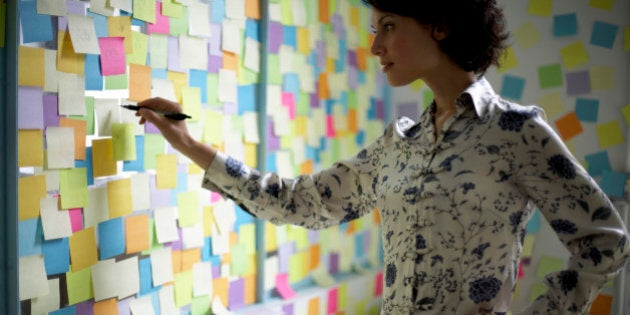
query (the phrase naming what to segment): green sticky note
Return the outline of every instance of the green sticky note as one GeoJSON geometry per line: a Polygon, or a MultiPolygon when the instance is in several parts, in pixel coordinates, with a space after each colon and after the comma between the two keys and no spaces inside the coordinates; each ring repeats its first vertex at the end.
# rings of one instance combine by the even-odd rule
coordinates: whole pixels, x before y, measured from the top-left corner
{"type": "Polygon", "coordinates": [[[246,249],[245,244],[237,243],[230,248],[231,261],[230,259],[230,272],[232,276],[241,276],[247,272],[249,264],[248,263],[249,261],[248,256],[246,253],[246,249]]]}
{"type": "Polygon", "coordinates": [[[144,134],[144,150],[145,148],[144,157],[144,166],[145,170],[152,169],[156,168],[157,155],[165,153],[165,140],[161,135],[157,134],[144,134]]]}
{"type": "Polygon", "coordinates": [[[542,256],[539,262],[537,272],[537,277],[540,279],[544,278],[547,274],[563,270],[565,266],[565,259],[549,256],[542,256]]]}
{"type": "Polygon", "coordinates": [[[211,309],[211,300],[210,296],[205,295],[207,296],[202,296],[193,298],[191,304],[191,315],[201,315],[212,314],[211,309]]]}
{"type": "Polygon", "coordinates": [[[94,298],[91,274],[91,268],[85,268],[75,272],[67,272],[66,275],[68,302],[69,306],[94,298]]]}
{"type": "Polygon", "coordinates": [[[136,155],[135,128],[134,124],[130,123],[113,123],[112,126],[112,139],[114,160],[119,161],[132,161],[136,160],[136,155]]]}
{"type": "Polygon", "coordinates": [[[256,253],[256,249],[255,242],[256,244],[255,231],[255,223],[250,223],[248,224],[244,224],[240,225],[239,230],[239,235],[238,239],[240,244],[242,244],[245,248],[245,253],[249,255],[256,253]]]}
{"type": "Polygon", "coordinates": [[[292,255],[289,259],[289,282],[291,283],[295,283],[301,280],[303,275],[303,273],[302,269],[306,266],[307,266],[306,262],[303,261],[303,255],[300,253],[299,253],[292,255]]]}
{"type": "Polygon", "coordinates": [[[201,93],[201,89],[198,87],[194,87],[184,86],[181,88],[182,96],[182,103],[183,111],[187,114],[192,117],[191,121],[195,122],[201,120],[202,116],[201,93]]]}
{"type": "Polygon", "coordinates": [[[149,218],[149,242],[150,246],[148,250],[142,251],[143,256],[144,255],[150,255],[151,252],[155,250],[163,248],[163,244],[161,244],[157,241],[156,228],[155,230],[154,220],[153,218],[149,218]]]}
{"type": "Polygon", "coordinates": [[[137,19],[145,21],[151,23],[156,23],[156,0],[146,0],[142,1],[133,1],[133,17],[137,19]]]}
{"type": "Polygon", "coordinates": [[[190,227],[195,225],[201,222],[201,217],[199,209],[199,197],[197,191],[189,191],[177,193],[177,203],[179,216],[178,221],[180,227],[190,227]]]}
{"type": "Polygon", "coordinates": [[[593,7],[594,8],[602,9],[604,10],[611,11],[614,5],[615,1],[616,0],[589,0],[589,6],[593,7]]]}
{"type": "Polygon", "coordinates": [[[84,116],[70,115],[70,118],[77,119],[85,120],[86,122],[86,135],[94,135],[94,103],[95,105],[94,97],[85,97],[86,115],[84,116]]]}
{"type": "Polygon", "coordinates": [[[210,106],[221,106],[222,102],[219,101],[218,92],[219,81],[218,74],[212,73],[208,73],[206,80],[207,86],[207,104],[210,106]]]}
{"type": "Polygon", "coordinates": [[[175,303],[177,307],[181,307],[190,304],[192,300],[193,294],[193,278],[192,270],[188,270],[190,271],[185,271],[174,274],[174,287],[175,303]]]}
{"type": "Polygon", "coordinates": [[[172,36],[187,35],[189,27],[188,8],[180,5],[181,11],[181,17],[169,17],[170,27],[170,35],[172,36]]]}
{"type": "Polygon", "coordinates": [[[268,68],[268,84],[281,85],[283,81],[282,74],[280,73],[280,69],[279,56],[276,54],[269,54],[268,59],[268,65],[267,70],[268,68]]]}
{"type": "Polygon", "coordinates": [[[423,102],[422,106],[426,109],[432,102],[434,98],[434,94],[433,93],[431,90],[425,90],[423,94],[423,102]]]}
{"type": "Polygon", "coordinates": [[[128,78],[127,74],[120,74],[122,75],[117,75],[105,76],[105,89],[108,90],[112,90],[127,89],[128,87],[128,78]]]}
{"type": "Polygon", "coordinates": [[[63,169],[59,171],[59,184],[61,207],[62,209],[79,208],[86,207],[88,199],[87,169],[81,167],[79,168],[63,169]]]}
{"type": "Polygon", "coordinates": [[[0,46],[2,49],[5,45],[5,35],[6,29],[5,31],[6,19],[6,3],[2,2],[4,3],[0,3],[0,46]]]}
{"type": "MultiPolygon", "coordinates": [[[[183,12],[185,7],[182,5],[174,2],[174,0],[162,0],[162,15],[167,16],[173,18],[182,18],[183,12]]],[[[170,22],[170,26],[172,29],[172,20],[168,22],[170,22]]]]}
{"type": "Polygon", "coordinates": [[[542,66],[538,68],[538,74],[540,86],[543,89],[554,87],[563,86],[563,76],[561,66],[560,64],[553,64],[551,65],[542,66]]]}
{"type": "Polygon", "coordinates": [[[133,51],[132,53],[126,55],[126,60],[128,64],[146,65],[146,59],[148,47],[148,36],[145,34],[140,32],[132,31],[131,34],[132,37],[133,51]]]}
{"type": "Polygon", "coordinates": [[[287,25],[293,25],[293,15],[292,8],[291,4],[292,0],[281,0],[281,16],[282,24],[287,25]]]}
{"type": "Polygon", "coordinates": [[[579,66],[586,64],[589,60],[589,55],[581,41],[577,41],[564,47],[560,51],[564,66],[568,69],[573,69],[579,66]]]}

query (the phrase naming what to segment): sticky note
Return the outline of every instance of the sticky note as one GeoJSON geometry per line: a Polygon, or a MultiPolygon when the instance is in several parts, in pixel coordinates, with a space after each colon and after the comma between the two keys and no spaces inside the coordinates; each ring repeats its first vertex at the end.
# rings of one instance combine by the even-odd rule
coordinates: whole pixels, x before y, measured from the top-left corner
{"type": "Polygon", "coordinates": [[[175,306],[180,307],[191,303],[193,293],[193,286],[192,271],[184,271],[174,275],[175,281],[175,306]]]}
{"type": "Polygon", "coordinates": [[[593,45],[611,49],[613,48],[615,40],[619,27],[613,24],[601,21],[595,21],[593,26],[591,35],[590,42],[593,45]]]}
{"type": "Polygon", "coordinates": [[[26,220],[39,217],[40,199],[46,197],[46,175],[35,175],[18,178],[18,220],[26,220]]]}
{"type": "Polygon", "coordinates": [[[43,255],[32,255],[32,256],[19,257],[19,274],[18,278],[19,282],[19,297],[21,301],[49,294],[49,288],[45,270],[43,255]]]}
{"type": "Polygon", "coordinates": [[[31,300],[30,306],[32,314],[49,314],[49,312],[54,312],[60,308],[60,303],[59,280],[58,278],[48,279],[49,294],[35,298],[31,300]]]}
{"type": "Polygon", "coordinates": [[[546,16],[551,16],[553,4],[553,0],[530,0],[528,8],[528,13],[533,15],[546,16]]]}
{"type": "Polygon", "coordinates": [[[124,37],[99,37],[98,41],[101,52],[100,56],[101,64],[101,71],[104,76],[126,74],[126,63],[124,47],[124,37]]]}
{"type": "Polygon", "coordinates": [[[68,302],[70,304],[76,304],[93,298],[93,291],[91,273],[91,268],[85,268],[77,271],[67,272],[66,275],[67,286],[68,302]]]}
{"type": "Polygon", "coordinates": [[[155,2],[156,7],[155,22],[151,22],[147,24],[147,33],[149,34],[153,33],[170,34],[170,22],[169,17],[163,14],[162,10],[163,4],[160,2],[155,2]]]}
{"type": "Polygon", "coordinates": [[[499,69],[500,73],[501,72],[507,71],[514,68],[519,65],[518,64],[518,60],[514,50],[511,46],[507,47],[504,53],[501,57],[500,61],[501,65],[499,69]]]}
{"type": "Polygon", "coordinates": [[[102,315],[119,314],[118,305],[118,301],[115,299],[106,299],[108,300],[99,301],[94,303],[93,309],[94,315],[102,315]]]}
{"type": "Polygon", "coordinates": [[[158,154],[156,161],[157,189],[173,189],[177,187],[177,156],[174,154],[158,154]]]}
{"type": "Polygon", "coordinates": [[[112,136],[113,154],[114,160],[118,161],[125,160],[136,160],[135,135],[135,126],[130,123],[113,123],[112,126],[112,136]]]}
{"type": "Polygon", "coordinates": [[[44,65],[45,53],[43,48],[31,47],[19,45],[18,50],[18,85],[23,86],[30,86],[43,87],[45,82],[44,69],[44,65]]]}
{"type": "Polygon", "coordinates": [[[59,179],[61,207],[62,209],[79,208],[86,206],[87,202],[87,172],[85,168],[73,168],[69,169],[64,169],[60,170],[60,175],[59,179]]]}
{"type": "Polygon", "coordinates": [[[571,112],[556,120],[556,126],[560,135],[563,140],[567,141],[583,132],[582,126],[575,112],[571,112]]]}
{"type": "Polygon", "coordinates": [[[516,100],[520,100],[522,96],[525,84],[525,78],[519,77],[512,75],[504,75],[500,94],[504,97],[516,100]]]}
{"type": "Polygon", "coordinates": [[[561,258],[550,256],[542,256],[539,262],[536,275],[538,279],[543,279],[546,275],[550,273],[559,271],[565,268],[565,260],[561,258]]]}
{"type": "Polygon", "coordinates": [[[592,314],[611,314],[612,304],[613,300],[613,296],[606,294],[601,293],[603,294],[599,294],[593,302],[589,311],[591,315],[592,314]]]}
{"type": "Polygon", "coordinates": [[[606,149],[613,146],[623,144],[624,140],[622,131],[621,126],[617,120],[606,123],[598,124],[596,128],[599,141],[599,148],[606,149]]]}
{"type": "Polygon", "coordinates": [[[591,85],[592,90],[607,90],[609,91],[615,89],[615,69],[610,66],[592,66],[589,72],[591,85]]]}
{"type": "Polygon", "coordinates": [[[147,215],[136,215],[136,216],[125,217],[125,227],[126,249],[126,253],[129,254],[143,251],[149,249],[149,220],[147,215]]]}
{"type": "MultiPolygon", "coordinates": [[[[217,33],[212,33],[208,21],[210,21],[210,12],[215,13],[215,10],[210,10],[209,5],[201,2],[193,1],[189,7],[188,14],[189,12],[189,31],[190,35],[194,36],[203,37],[207,38],[215,35],[217,33]]],[[[221,12],[216,12],[219,14],[221,12]]]]}
{"type": "Polygon", "coordinates": [[[589,6],[592,6],[590,7],[601,9],[609,11],[612,10],[613,7],[615,3],[615,0],[589,0],[589,6]]]}
{"type": "Polygon", "coordinates": [[[212,296],[213,289],[212,285],[213,283],[212,270],[212,266],[210,262],[200,262],[193,264],[192,270],[193,276],[193,295],[196,297],[207,295],[212,296]]]}
{"type": "Polygon", "coordinates": [[[150,23],[156,23],[156,0],[147,0],[145,1],[133,1],[133,18],[141,20],[150,23]]]}
{"type": "Polygon", "coordinates": [[[563,86],[563,75],[562,70],[560,64],[552,64],[550,65],[540,66],[538,69],[538,76],[540,87],[543,89],[554,87],[563,86]]]}
{"type": "Polygon", "coordinates": [[[99,256],[101,260],[115,257],[124,253],[125,251],[125,238],[123,226],[123,219],[120,217],[98,223],[99,247],[99,256]]]}
{"type": "Polygon", "coordinates": [[[72,231],[69,212],[58,209],[58,197],[46,197],[40,199],[40,211],[45,240],[57,239],[72,236],[72,231]]]}
{"type": "Polygon", "coordinates": [[[295,296],[295,291],[290,287],[288,279],[288,274],[277,274],[276,277],[276,288],[281,297],[286,300],[291,298],[295,296]]]}
{"type": "MultiPolygon", "coordinates": [[[[84,74],[84,66],[85,54],[80,54],[74,51],[69,33],[64,31],[58,31],[57,50],[57,70],[66,73],[71,73],[75,74],[80,75],[84,74]]],[[[58,82],[62,83],[63,79],[58,82]]]]}
{"type": "Polygon", "coordinates": [[[46,130],[47,154],[47,160],[48,168],[53,169],[62,169],[74,167],[74,159],[75,155],[74,151],[75,147],[74,142],[74,128],[68,127],[48,127],[46,130]]]}
{"type": "Polygon", "coordinates": [[[100,139],[94,139],[92,142],[92,155],[93,177],[109,176],[117,174],[117,166],[116,162],[113,157],[113,144],[111,138],[104,138],[100,139]]]}
{"type": "Polygon", "coordinates": [[[34,166],[35,167],[42,167],[44,163],[44,151],[42,130],[20,130],[18,132],[18,167],[34,166]]]}
{"type": "Polygon", "coordinates": [[[532,302],[538,298],[539,296],[544,294],[547,292],[548,288],[545,284],[541,283],[535,283],[530,286],[530,296],[529,301],[532,302]]]}
{"type": "Polygon", "coordinates": [[[48,275],[54,275],[62,273],[69,271],[70,264],[69,246],[69,242],[68,238],[62,238],[60,239],[51,240],[43,242],[42,247],[42,253],[44,257],[46,273],[48,275]]]}
{"type": "Polygon", "coordinates": [[[625,28],[624,37],[624,50],[626,51],[630,51],[630,26],[625,28]]]}
{"type": "Polygon", "coordinates": [[[577,15],[576,13],[569,13],[565,14],[555,15],[553,19],[553,33],[555,37],[560,37],[576,35],[578,26],[577,15]]]}
{"type": "Polygon", "coordinates": [[[108,35],[114,37],[124,37],[124,49],[127,54],[134,52],[134,46],[132,34],[131,23],[131,18],[128,16],[107,16],[108,31],[108,35]]]}
{"type": "Polygon", "coordinates": [[[72,272],[75,272],[91,266],[97,263],[98,258],[95,234],[93,227],[88,227],[83,230],[75,232],[69,239],[70,249],[70,255],[72,263],[72,272]]]}
{"type": "Polygon", "coordinates": [[[74,52],[85,54],[100,54],[101,50],[99,48],[95,26],[93,17],[88,16],[84,16],[72,14],[67,15],[68,23],[68,28],[74,52]]]}
{"type": "Polygon", "coordinates": [[[568,69],[572,69],[576,68],[585,64],[589,61],[589,56],[581,41],[576,41],[572,43],[561,48],[560,51],[562,59],[564,66],[568,69]]]}
{"type": "Polygon", "coordinates": [[[613,170],[609,171],[605,169],[602,173],[602,177],[600,185],[603,191],[610,196],[618,197],[622,197],[624,194],[626,183],[627,176],[625,173],[617,172],[613,170]]]}
{"type": "Polygon", "coordinates": [[[578,71],[574,72],[569,72],[565,74],[566,82],[566,91],[568,95],[572,95],[587,94],[591,92],[591,86],[590,75],[589,71],[578,71]]]}
{"type": "Polygon", "coordinates": [[[513,33],[515,37],[517,43],[522,49],[526,50],[532,47],[541,41],[541,36],[534,23],[530,21],[528,21],[515,29],[513,33]]]}
{"type": "Polygon", "coordinates": [[[599,100],[595,99],[583,98],[576,98],[575,109],[576,114],[580,120],[586,122],[598,122],[599,100]]]}
{"type": "MultiPolygon", "coordinates": [[[[59,120],[59,127],[68,127],[73,129],[74,143],[74,160],[85,160],[86,156],[86,144],[87,124],[86,120],[61,117],[59,120]]],[[[66,142],[66,151],[68,145],[66,142]]]]}
{"type": "Polygon", "coordinates": [[[147,99],[151,97],[151,68],[147,66],[134,64],[129,64],[129,101],[141,101],[147,99]]]}
{"type": "Polygon", "coordinates": [[[53,39],[53,32],[51,18],[49,15],[42,14],[38,14],[36,6],[38,1],[20,1],[18,5],[22,37],[23,43],[46,42],[53,39]]]}
{"type": "Polygon", "coordinates": [[[86,116],[87,112],[85,92],[85,81],[84,77],[75,74],[59,72],[58,111],[59,115],[65,115],[86,116]]]}

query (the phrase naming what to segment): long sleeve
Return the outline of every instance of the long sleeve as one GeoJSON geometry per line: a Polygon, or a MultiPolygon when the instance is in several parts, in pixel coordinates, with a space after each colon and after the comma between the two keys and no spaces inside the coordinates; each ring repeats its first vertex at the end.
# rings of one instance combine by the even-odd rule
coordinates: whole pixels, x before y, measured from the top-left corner
{"type": "Polygon", "coordinates": [[[549,290],[527,307],[523,314],[587,314],[591,304],[601,289],[624,265],[628,259],[630,251],[627,231],[617,211],[609,199],[596,183],[574,158],[558,137],[542,118],[538,116],[528,121],[529,130],[521,140],[522,149],[518,153],[523,155],[518,181],[524,191],[540,210],[571,255],[566,270],[547,274],[544,281],[549,290]]]}

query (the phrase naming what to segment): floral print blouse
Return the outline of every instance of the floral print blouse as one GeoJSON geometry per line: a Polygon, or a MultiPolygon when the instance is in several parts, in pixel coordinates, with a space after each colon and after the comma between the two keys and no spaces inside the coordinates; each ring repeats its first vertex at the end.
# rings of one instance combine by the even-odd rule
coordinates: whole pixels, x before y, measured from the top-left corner
{"type": "Polygon", "coordinates": [[[483,76],[458,98],[456,114],[447,120],[436,136],[432,116],[435,104],[426,109],[417,123],[408,118],[398,118],[387,127],[383,135],[353,158],[316,173],[289,179],[251,169],[232,158],[219,153],[204,175],[203,186],[233,200],[257,217],[278,224],[293,224],[312,229],[319,229],[349,221],[364,215],[376,208],[380,210],[384,253],[384,281],[382,314],[507,314],[511,303],[527,223],[537,207],[572,255],[565,270],[548,274],[544,281],[550,289],[522,311],[523,314],[585,314],[599,291],[623,266],[630,254],[627,230],[611,202],[546,122],[541,108],[515,104],[502,99],[495,92],[483,76]]]}

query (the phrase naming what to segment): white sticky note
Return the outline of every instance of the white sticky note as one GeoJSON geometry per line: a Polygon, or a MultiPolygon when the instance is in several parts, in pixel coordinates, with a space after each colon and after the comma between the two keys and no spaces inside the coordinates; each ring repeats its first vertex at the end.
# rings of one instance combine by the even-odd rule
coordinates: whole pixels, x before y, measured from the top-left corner
{"type": "Polygon", "coordinates": [[[293,164],[294,166],[291,156],[291,154],[287,151],[278,150],[280,151],[276,151],[276,162],[277,172],[279,176],[284,177],[293,177],[294,175],[293,164]]]}
{"type": "MultiPolygon", "coordinates": [[[[100,54],[100,48],[99,48],[97,35],[95,29],[94,18],[90,16],[83,16],[72,14],[67,15],[68,21],[68,27],[74,51],[77,53],[90,54],[100,54]]],[[[93,6],[94,2],[90,5],[93,6]]]]}
{"type": "Polygon", "coordinates": [[[97,131],[99,137],[110,137],[112,134],[112,125],[115,123],[120,123],[120,108],[118,99],[108,99],[96,98],[94,101],[95,122],[97,131]]]}
{"type": "Polygon", "coordinates": [[[237,103],[237,87],[238,87],[236,74],[233,70],[219,69],[219,76],[218,97],[221,102],[226,102],[237,103]]]}
{"type": "Polygon", "coordinates": [[[117,8],[128,13],[133,13],[133,9],[132,0],[109,0],[109,3],[111,7],[117,8]]]}
{"type": "Polygon", "coordinates": [[[185,249],[200,248],[204,246],[204,233],[202,223],[195,224],[197,225],[182,228],[183,248],[185,249]]]}
{"type": "Polygon", "coordinates": [[[161,314],[179,314],[179,309],[175,306],[174,289],[174,285],[169,285],[167,286],[163,286],[160,290],[158,294],[159,298],[159,302],[161,314]]]}
{"type": "Polygon", "coordinates": [[[205,37],[207,38],[211,36],[211,30],[209,22],[210,18],[209,14],[210,10],[208,5],[199,1],[191,1],[188,12],[189,16],[189,34],[193,36],[205,37]]]}
{"type": "Polygon", "coordinates": [[[204,38],[200,38],[183,35],[179,35],[179,55],[180,59],[179,62],[180,66],[186,69],[194,69],[207,71],[208,67],[208,41],[204,38]]]}
{"type": "Polygon", "coordinates": [[[59,278],[53,278],[48,280],[49,294],[35,298],[31,299],[31,314],[47,314],[56,310],[60,309],[60,299],[59,282],[59,278]]]}
{"type": "Polygon", "coordinates": [[[50,293],[49,285],[46,274],[45,269],[44,259],[43,255],[35,255],[31,256],[19,257],[19,293],[20,301],[33,298],[45,296],[50,293]]]}
{"type": "Polygon", "coordinates": [[[151,93],[152,97],[159,97],[176,102],[177,99],[174,86],[173,81],[167,79],[153,78],[152,81],[152,86],[151,93]]]}
{"type": "Polygon", "coordinates": [[[239,24],[241,24],[236,21],[227,19],[224,19],[221,26],[222,34],[222,41],[221,46],[224,51],[231,52],[240,55],[242,46],[242,37],[240,31],[239,24]]]}
{"type": "Polygon", "coordinates": [[[59,85],[58,81],[59,75],[56,65],[57,51],[49,49],[44,49],[44,53],[45,69],[44,68],[45,76],[45,82],[43,90],[44,92],[48,92],[57,93],[59,85]]]}
{"type": "Polygon", "coordinates": [[[177,228],[177,207],[159,207],[154,209],[154,215],[155,229],[158,243],[162,244],[168,242],[173,242],[179,240],[179,236],[177,228]]]}
{"type": "Polygon", "coordinates": [[[103,261],[99,261],[96,265],[92,266],[92,277],[95,301],[99,301],[111,298],[117,298],[120,300],[138,293],[139,291],[139,280],[138,257],[136,256],[117,262],[112,259],[103,261]]]}
{"type": "Polygon", "coordinates": [[[230,1],[225,1],[225,15],[227,18],[234,19],[245,19],[245,0],[228,0],[230,1]]]}
{"type": "Polygon", "coordinates": [[[234,314],[228,310],[223,304],[220,297],[217,295],[215,295],[213,300],[212,303],[212,311],[214,314],[221,315],[229,315],[234,314]]]}
{"type": "Polygon", "coordinates": [[[97,226],[99,222],[103,222],[109,219],[109,211],[107,191],[107,186],[88,186],[88,201],[86,205],[83,210],[84,224],[85,228],[90,227],[97,226]]]}
{"type": "Polygon", "coordinates": [[[259,143],[260,141],[258,129],[258,116],[256,112],[245,112],[243,116],[244,134],[244,138],[245,142],[250,143],[259,143]]]}
{"type": "Polygon", "coordinates": [[[139,173],[131,175],[131,180],[132,206],[133,211],[137,211],[146,210],[151,208],[150,183],[148,173],[139,173]]]}
{"type": "Polygon", "coordinates": [[[272,114],[273,126],[273,131],[276,136],[280,136],[289,135],[291,132],[290,124],[291,120],[288,108],[284,107],[280,107],[272,114]]]}
{"type": "Polygon", "coordinates": [[[276,283],[275,279],[279,271],[279,259],[277,255],[275,255],[265,259],[265,263],[264,268],[265,275],[264,290],[270,290],[276,287],[276,283]]]}
{"type": "Polygon", "coordinates": [[[213,288],[212,283],[213,278],[212,275],[212,266],[210,262],[200,262],[193,264],[193,296],[196,297],[207,295],[212,295],[213,288]]]}
{"type": "Polygon", "coordinates": [[[74,168],[74,128],[70,127],[47,127],[46,131],[47,157],[48,169],[55,169],[74,168]]]}
{"type": "Polygon", "coordinates": [[[155,286],[157,286],[173,281],[174,277],[173,273],[172,256],[172,251],[170,247],[166,247],[151,251],[150,258],[151,256],[151,269],[153,284],[155,286]]]}
{"type": "Polygon", "coordinates": [[[59,210],[58,205],[58,197],[47,197],[40,199],[40,210],[42,226],[45,240],[57,239],[59,238],[68,237],[72,235],[71,221],[70,220],[69,212],[65,210],[59,210]]]}
{"type": "Polygon", "coordinates": [[[212,255],[219,255],[229,253],[229,235],[228,233],[222,234],[214,228],[213,228],[211,240],[212,242],[212,255]]]}
{"type": "Polygon", "coordinates": [[[89,11],[102,15],[107,16],[113,16],[115,11],[114,8],[109,6],[108,4],[109,0],[91,0],[89,8],[89,11]]]}
{"type": "Polygon", "coordinates": [[[67,0],[37,0],[36,8],[38,14],[47,15],[62,16],[66,16],[67,12],[67,0]]]}
{"type": "Polygon", "coordinates": [[[294,65],[294,60],[295,50],[293,47],[286,45],[281,45],[278,52],[279,66],[280,72],[281,74],[292,72],[296,72],[294,65]]]}
{"type": "Polygon", "coordinates": [[[58,114],[68,116],[73,115],[82,116],[86,116],[85,95],[85,77],[74,74],[61,72],[58,72],[58,114]]]}
{"type": "Polygon", "coordinates": [[[132,314],[153,315],[155,314],[152,303],[151,295],[145,295],[137,298],[129,302],[129,307],[132,314]]]}
{"type": "Polygon", "coordinates": [[[305,139],[302,137],[295,137],[292,139],[291,152],[293,157],[293,161],[296,165],[300,165],[306,161],[306,156],[305,154],[306,150],[305,139]]]}
{"type": "Polygon", "coordinates": [[[260,69],[260,44],[258,41],[248,37],[245,40],[245,44],[244,61],[243,63],[246,68],[258,73],[260,69]]]}

